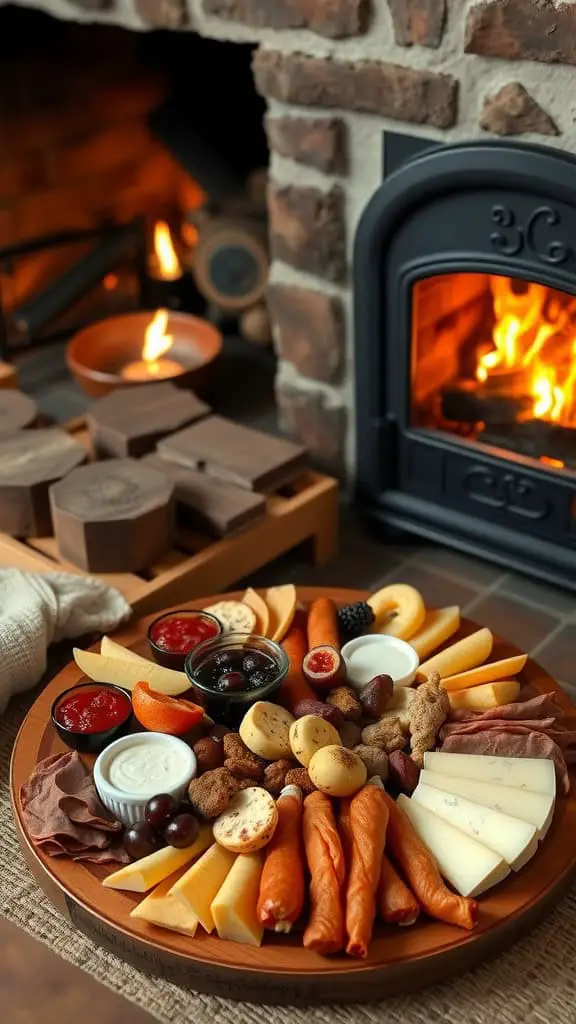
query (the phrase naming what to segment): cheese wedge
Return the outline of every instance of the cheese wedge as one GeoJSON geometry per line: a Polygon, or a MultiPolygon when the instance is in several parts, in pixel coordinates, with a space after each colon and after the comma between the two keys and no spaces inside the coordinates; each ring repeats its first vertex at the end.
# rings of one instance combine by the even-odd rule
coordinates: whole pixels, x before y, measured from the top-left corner
{"type": "Polygon", "coordinates": [[[267,605],[263,598],[252,588],[247,588],[242,598],[242,602],[248,606],[255,613],[257,620],[256,631],[267,638],[269,634],[270,618],[270,613],[267,605]]]}
{"type": "Polygon", "coordinates": [[[471,779],[529,790],[530,792],[548,794],[554,797],[556,793],[556,777],[554,763],[551,759],[535,758],[500,757],[487,755],[457,754],[437,752],[425,752],[424,757],[424,768],[448,776],[471,779]]]}
{"type": "Polygon", "coordinates": [[[407,815],[420,838],[437,862],[440,873],[462,896],[475,897],[502,881],[510,872],[510,867],[502,857],[475,839],[471,838],[433,812],[402,794],[398,799],[398,804],[407,815]]]}
{"type": "Polygon", "coordinates": [[[176,871],[186,866],[208,848],[212,840],[212,831],[209,826],[203,825],[195,842],[185,849],[178,849],[169,846],[156,851],[148,856],[125,866],[112,873],[102,880],[102,885],[109,888],[141,893],[146,892],[153,888],[176,871]]]}
{"type": "Polygon", "coordinates": [[[265,594],[265,599],[269,612],[269,638],[277,642],[281,641],[290,627],[295,613],[297,600],[296,589],[293,583],[269,588],[265,594]]]}
{"type": "Polygon", "coordinates": [[[447,792],[464,797],[474,802],[520,819],[535,826],[541,841],[545,836],[553,817],[555,799],[554,795],[530,792],[524,789],[471,779],[439,774],[423,768],[420,777],[421,782],[447,792]]]}
{"type": "Polygon", "coordinates": [[[203,855],[170,889],[169,894],[187,907],[190,913],[196,917],[206,932],[210,933],[214,928],[215,923],[211,910],[211,905],[233,865],[236,855],[214,843],[203,855]]]}
{"type": "Polygon", "coordinates": [[[441,678],[451,676],[479,666],[490,656],[493,644],[493,636],[489,629],[483,628],[443,650],[427,661],[421,664],[417,672],[417,681],[424,681],[431,671],[438,672],[441,678]]]}
{"type": "Polygon", "coordinates": [[[122,660],[138,662],[142,664],[149,665],[150,661],[118,643],[107,636],[103,636],[101,641],[100,650],[100,654],[105,657],[122,660]]]}
{"type": "Polygon", "coordinates": [[[520,682],[516,680],[502,680],[496,682],[486,683],[461,690],[450,692],[448,696],[451,710],[462,710],[481,711],[505,705],[516,701],[520,692],[520,682]]]}
{"type": "Polygon", "coordinates": [[[176,896],[170,896],[170,890],[180,876],[178,872],[171,875],[161,883],[140,903],[129,913],[132,918],[146,921],[154,925],[183,934],[189,937],[194,937],[198,924],[198,920],[192,912],[187,904],[176,896]]]}
{"type": "Polygon", "coordinates": [[[263,859],[260,853],[239,855],[212,903],[211,910],[218,936],[223,939],[260,947],[263,937],[264,929],[257,916],[257,906],[260,882],[263,866],[263,859]]]}
{"type": "Polygon", "coordinates": [[[89,678],[98,682],[113,683],[131,691],[139,680],[149,682],[150,688],[167,695],[176,696],[183,693],[191,687],[185,674],[147,661],[144,665],[141,661],[112,658],[95,653],[74,648],[73,653],[75,662],[81,671],[89,678]]]}
{"type": "Polygon", "coordinates": [[[442,679],[442,687],[448,691],[456,691],[499,680],[506,680],[522,671],[527,661],[527,655],[520,655],[482,665],[474,669],[451,676],[442,679]]]}
{"type": "Polygon", "coordinates": [[[410,638],[409,643],[414,649],[420,658],[423,659],[452,636],[460,628],[460,609],[456,606],[427,611],[423,626],[410,638]]]}
{"type": "Polygon", "coordinates": [[[420,781],[412,796],[412,800],[431,811],[463,832],[482,843],[499,855],[516,871],[523,867],[538,849],[538,834],[535,826],[519,819],[475,803],[463,797],[436,789],[420,781]]]}

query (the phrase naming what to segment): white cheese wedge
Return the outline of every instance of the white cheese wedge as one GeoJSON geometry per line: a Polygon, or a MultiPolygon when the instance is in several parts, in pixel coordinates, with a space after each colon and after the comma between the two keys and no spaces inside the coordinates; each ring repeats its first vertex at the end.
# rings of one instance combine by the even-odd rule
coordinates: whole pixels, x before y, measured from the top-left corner
{"type": "Polygon", "coordinates": [[[407,815],[420,838],[434,857],[441,875],[463,896],[475,897],[502,881],[510,872],[510,867],[502,857],[481,843],[465,834],[430,810],[402,794],[398,799],[398,804],[407,815]]]}
{"type": "Polygon", "coordinates": [[[187,903],[178,897],[170,894],[170,890],[177,880],[177,876],[173,874],[149,893],[142,902],[132,909],[130,916],[136,919],[143,920],[156,926],[180,933],[190,937],[194,937],[198,924],[198,919],[191,911],[187,903]]]}
{"type": "Polygon", "coordinates": [[[189,910],[197,919],[207,933],[211,932],[215,925],[211,909],[211,905],[233,865],[236,855],[214,843],[204,854],[171,888],[168,895],[176,898],[187,906],[189,910]]]}
{"type": "Polygon", "coordinates": [[[446,775],[452,775],[458,778],[466,778],[513,787],[539,793],[556,796],[556,781],[554,763],[549,759],[505,757],[495,757],[486,755],[457,754],[437,752],[427,752],[424,756],[424,768],[446,775]]]}
{"type": "Polygon", "coordinates": [[[427,808],[468,835],[482,843],[505,859],[513,870],[519,870],[534,854],[538,847],[538,834],[535,826],[519,819],[475,803],[463,797],[434,788],[420,781],[412,796],[412,800],[427,808]]]}
{"type": "Polygon", "coordinates": [[[551,795],[530,792],[520,789],[477,780],[450,776],[423,769],[420,775],[420,782],[447,792],[462,796],[471,801],[512,816],[534,825],[538,833],[538,837],[541,841],[546,834],[553,817],[555,798],[551,795]]]}
{"type": "Polygon", "coordinates": [[[238,855],[229,873],[211,905],[211,910],[218,935],[221,939],[248,944],[257,947],[261,945],[264,929],[257,916],[257,907],[260,882],[263,866],[263,856],[259,853],[238,855]]]}
{"type": "Polygon", "coordinates": [[[104,887],[140,893],[146,892],[153,888],[176,871],[188,865],[197,857],[206,850],[212,840],[212,830],[208,825],[203,825],[194,843],[183,849],[178,849],[168,846],[121,868],[101,880],[104,887]]]}

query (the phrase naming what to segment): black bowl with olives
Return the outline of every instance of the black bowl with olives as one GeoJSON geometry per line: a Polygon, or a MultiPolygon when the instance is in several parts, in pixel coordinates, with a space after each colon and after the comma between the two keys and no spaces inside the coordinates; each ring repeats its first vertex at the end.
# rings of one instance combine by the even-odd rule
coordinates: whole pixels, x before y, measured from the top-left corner
{"type": "Polygon", "coordinates": [[[289,662],[286,653],[277,643],[262,636],[235,632],[226,632],[199,645],[187,657],[185,663],[185,673],[208,715],[216,721],[229,725],[238,725],[250,705],[261,700],[271,700],[288,672],[289,662]]]}

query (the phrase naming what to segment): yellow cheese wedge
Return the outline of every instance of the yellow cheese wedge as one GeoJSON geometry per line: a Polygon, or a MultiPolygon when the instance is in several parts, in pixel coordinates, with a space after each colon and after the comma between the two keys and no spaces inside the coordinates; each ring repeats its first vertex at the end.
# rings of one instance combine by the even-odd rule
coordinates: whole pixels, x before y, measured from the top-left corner
{"type": "Polygon", "coordinates": [[[180,876],[181,872],[177,872],[172,874],[155,888],[150,894],[129,913],[131,917],[192,937],[196,934],[198,920],[192,912],[187,904],[176,896],[170,896],[170,890],[180,876]]]}
{"type": "Polygon", "coordinates": [[[174,884],[169,893],[187,906],[189,910],[198,920],[208,934],[215,928],[211,905],[234,863],[236,855],[214,843],[193,866],[174,884]]]}
{"type": "Polygon", "coordinates": [[[421,659],[426,657],[454,634],[460,628],[460,609],[456,605],[444,608],[427,611],[423,626],[410,638],[409,642],[421,659]]]}
{"type": "Polygon", "coordinates": [[[118,643],[107,636],[103,636],[101,641],[100,650],[100,655],[110,658],[122,660],[133,661],[148,665],[150,661],[118,643]]]}
{"type": "Polygon", "coordinates": [[[125,866],[114,872],[102,880],[102,885],[109,888],[143,893],[153,888],[176,871],[184,867],[206,850],[212,841],[212,832],[211,827],[203,825],[195,842],[185,849],[178,849],[169,846],[156,851],[148,856],[125,866]]]}
{"type": "Polygon", "coordinates": [[[261,636],[269,637],[270,617],[270,613],[267,605],[263,598],[252,588],[248,588],[243,596],[242,601],[245,604],[255,613],[257,619],[256,630],[261,636]]]}
{"type": "Polygon", "coordinates": [[[239,855],[212,903],[211,910],[218,936],[223,939],[255,946],[261,946],[264,929],[257,916],[257,906],[260,882],[263,866],[263,859],[260,853],[239,855]]]}
{"type": "Polygon", "coordinates": [[[96,653],[75,648],[73,652],[76,664],[84,674],[94,681],[115,684],[132,691],[138,681],[146,681],[152,689],[171,696],[176,696],[183,693],[191,687],[185,673],[162,667],[155,663],[106,657],[96,653]]]}
{"type": "Polygon", "coordinates": [[[460,710],[481,711],[515,702],[520,691],[520,684],[516,679],[489,683],[449,693],[449,698],[451,710],[460,710]]]}
{"type": "Polygon", "coordinates": [[[290,627],[295,613],[297,600],[296,589],[293,583],[270,588],[266,591],[265,600],[268,607],[270,619],[268,637],[279,643],[290,627]]]}
{"type": "Polygon", "coordinates": [[[507,679],[520,673],[527,662],[527,655],[520,655],[483,665],[469,671],[450,676],[442,679],[442,687],[448,691],[462,690],[482,684],[507,679]]]}
{"type": "Polygon", "coordinates": [[[493,636],[489,629],[483,628],[447,648],[420,665],[416,679],[423,682],[431,671],[438,672],[441,678],[447,677],[475,668],[483,663],[491,654],[493,643],[493,636]]]}

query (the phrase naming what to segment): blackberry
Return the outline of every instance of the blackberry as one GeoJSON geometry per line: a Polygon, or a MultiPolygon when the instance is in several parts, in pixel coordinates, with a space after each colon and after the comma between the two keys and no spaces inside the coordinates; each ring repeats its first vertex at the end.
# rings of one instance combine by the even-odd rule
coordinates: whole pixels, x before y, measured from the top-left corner
{"type": "Polygon", "coordinates": [[[338,614],[339,626],[342,633],[348,639],[356,637],[362,634],[372,625],[375,620],[374,612],[368,603],[363,601],[359,601],[339,609],[338,614]]]}

